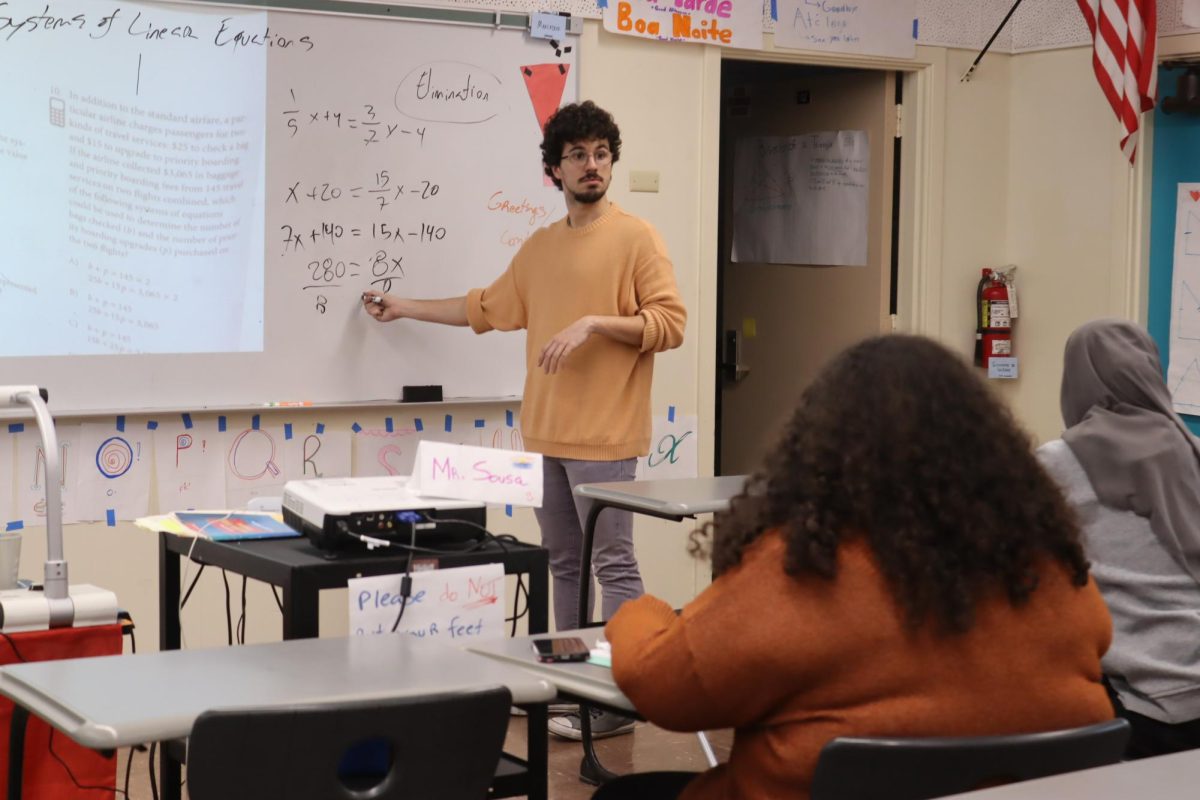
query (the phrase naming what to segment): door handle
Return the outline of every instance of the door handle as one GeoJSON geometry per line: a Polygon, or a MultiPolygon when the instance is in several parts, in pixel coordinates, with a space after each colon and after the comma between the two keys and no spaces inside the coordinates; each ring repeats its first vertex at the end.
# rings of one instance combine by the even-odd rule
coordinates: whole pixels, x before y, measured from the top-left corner
{"type": "Polygon", "coordinates": [[[740,363],[741,348],[739,331],[735,330],[727,330],[724,335],[722,352],[721,367],[722,374],[725,380],[732,383],[740,382],[750,373],[750,367],[740,363]]]}

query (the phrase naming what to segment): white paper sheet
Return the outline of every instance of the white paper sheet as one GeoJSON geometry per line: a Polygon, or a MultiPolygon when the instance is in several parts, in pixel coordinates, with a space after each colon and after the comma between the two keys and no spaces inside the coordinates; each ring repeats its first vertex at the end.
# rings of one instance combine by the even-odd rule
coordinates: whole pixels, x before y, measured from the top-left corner
{"type": "Polygon", "coordinates": [[[1179,183],[1177,189],[1176,219],[1172,282],[1171,315],[1167,382],[1171,391],[1176,411],[1189,414],[1200,414],[1200,183],[1179,183]]]}
{"type": "Polygon", "coordinates": [[[866,131],[819,132],[789,137],[747,137],[738,140],[735,147],[733,262],[847,266],[865,266],[867,259],[868,230],[867,223],[869,159],[869,141],[866,131]]]}
{"type": "Polygon", "coordinates": [[[155,466],[157,509],[161,512],[190,509],[223,508],[227,507],[226,498],[224,456],[227,442],[225,434],[219,433],[214,419],[192,421],[189,415],[190,428],[183,418],[159,420],[153,435],[155,466]]]}
{"type": "MultiPolygon", "coordinates": [[[[494,563],[477,566],[418,572],[412,574],[412,592],[404,606],[403,615],[396,633],[407,634],[416,639],[436,639],[457,644],[499,638],[505,634],[504,572],[502,564],[494,563]]],[[[352,579],[348,582],[349,629],[352,635],[390,634],[401,609],[401,574],[352,579]]]]}
{"type": "Polygon", "coordinates": [[[79,477],[79,513],[83,520],[131,520],[149,513],[150,480],[153,467],[152,433],[144,424],[128,425],[124,430],[107,423],[82,423],[80,434],[79,477]]]}

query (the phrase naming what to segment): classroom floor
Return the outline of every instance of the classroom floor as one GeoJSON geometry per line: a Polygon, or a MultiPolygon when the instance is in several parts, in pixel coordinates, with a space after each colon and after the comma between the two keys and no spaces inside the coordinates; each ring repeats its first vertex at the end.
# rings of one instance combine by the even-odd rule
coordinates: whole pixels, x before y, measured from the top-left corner
{"type": "MultiPolygon", "coordinates": [[[[667,732],[647,723],[639,723],[632,734],[596,741],[597,755],[605,767],[619,774],[656,770],[704,770],[707,766],[696,735],[667,732]]],[[[588,800],[596,789],[577,780],[581,752],[581,745],[551,736],[549,758],[549,800],[588,800]]],[[[135,752],[130,776],[129,800],[150,800],[151,794],[146,752],[135,752]]],[[[524,717],[513,717],[505,747],[505,751],[523,754],[526,746],[526,727],[524,717]]],[[[732,731],[716,731],[708,736],[718,760],[727,760],[732,737],[732,731]]],[[[118,786],[124,786],[127,749],[119,752],[118,786]]]]}

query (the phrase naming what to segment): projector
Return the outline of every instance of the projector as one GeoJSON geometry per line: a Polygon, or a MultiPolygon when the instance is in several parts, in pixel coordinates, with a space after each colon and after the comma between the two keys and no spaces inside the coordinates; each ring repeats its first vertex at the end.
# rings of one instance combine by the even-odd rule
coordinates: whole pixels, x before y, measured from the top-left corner
{"type": "Polygon", "coordinates": [[[412,543],[424,548],[459,548],[483,539],[486,525],[486,507],[470,501],[423,497],[410,488],[408,476],[315,479],[286,482],[282,497],[282,510],[284,522],[307,537],[315,546],[329,553],[363,545],[358,535],[405,545],[412,543]]]}

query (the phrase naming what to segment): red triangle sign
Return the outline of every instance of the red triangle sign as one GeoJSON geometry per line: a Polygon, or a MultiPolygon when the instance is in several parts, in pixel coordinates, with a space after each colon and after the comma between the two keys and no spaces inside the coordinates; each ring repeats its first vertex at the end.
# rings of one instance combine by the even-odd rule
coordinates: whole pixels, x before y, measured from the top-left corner
{"type": "Polygon", "coordinates": [[[524,66],[520,67],[538,122],[539,130],[543,130],[548,119],[558,108],[561,102],[570,66],[569,64],[550,63],[524,66]]]}

